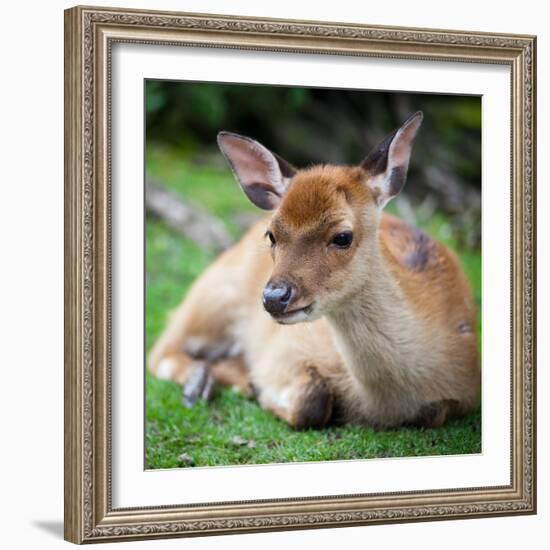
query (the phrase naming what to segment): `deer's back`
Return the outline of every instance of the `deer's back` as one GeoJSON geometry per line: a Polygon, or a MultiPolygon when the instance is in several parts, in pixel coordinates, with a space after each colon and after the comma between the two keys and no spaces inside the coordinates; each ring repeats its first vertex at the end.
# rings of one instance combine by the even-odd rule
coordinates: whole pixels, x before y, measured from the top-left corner
{"type": "Polygon", "coordinates": [[[395,216],[383,214],[380,224],[380,238],[383,252],[393,274],[414,311],[420,316],[459,334],[475,333],[475,308],[471,290],[458,259],[452,251],[440,243],[432,239],[424,232],[407,224],[395,216]]]}

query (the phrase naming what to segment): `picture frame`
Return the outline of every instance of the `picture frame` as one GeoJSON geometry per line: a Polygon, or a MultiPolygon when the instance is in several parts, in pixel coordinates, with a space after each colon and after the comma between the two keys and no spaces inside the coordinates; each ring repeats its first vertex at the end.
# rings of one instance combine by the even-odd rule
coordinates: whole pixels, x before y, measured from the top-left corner
{"type": "Polygon", "coordinates": [[[76,7],[65,11],[65,502],[65,539],[77,543],[206,535],[497,516],[536,513],[536,171],[535,107],[536,87],[536,37],[531,36],[357,25],[106,8],[76,7]],[[510,70],[510,268],[510,482],[499,485],[290,497],[152,504],[130,507],[113,505],[113,484],[116,480],[112,457],[114,395],[112,389],[113,364],[112,307],[113,226],[112,183],[113,174],[112,141],[113,48],[120,43],[156,47],[185,47],[284,54],[351,57],[502,66],[510,70]]]}

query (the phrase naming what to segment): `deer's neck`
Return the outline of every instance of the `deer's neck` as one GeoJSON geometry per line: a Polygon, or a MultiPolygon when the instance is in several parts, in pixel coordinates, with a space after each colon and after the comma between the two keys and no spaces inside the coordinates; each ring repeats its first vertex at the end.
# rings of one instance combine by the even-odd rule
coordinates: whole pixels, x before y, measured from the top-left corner
{"type": "Polygon", "coordinates": [[[418,321],[406,300],[379,247],[369,255],[369,266],[363,277],[363,282],[345,306],[326,315],[334,333],[337,345],[347,366],[360,384],[367,387],[379,385],[397,384],[401,386],[410,382],[410,367],[418,354],[419,326],[418,321]]]}

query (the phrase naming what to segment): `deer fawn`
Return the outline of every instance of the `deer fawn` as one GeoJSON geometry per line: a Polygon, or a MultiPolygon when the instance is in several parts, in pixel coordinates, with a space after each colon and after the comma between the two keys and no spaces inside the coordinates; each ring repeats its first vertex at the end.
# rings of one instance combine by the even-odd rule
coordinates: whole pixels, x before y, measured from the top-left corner
{"type": "Polygon", "coordinates": [[[419,111],[379,144],[358,167],[318,165],[300,171],[253,139],[228,132],[218,134],[218,143],[244,193],[257,207],[273,212],[253,226],[239,243],[221,255],[195,282],[151,352],[148,366],[155,375],[184,384],[184,401],[191,405],[197,398],[210,396],[213,382],[232,385],[257,396],[260,405],[298,429],[323,426],[328,423],[358,423],[380,428],[409,424],[430,427],[440,426],[449,416],[467,413],[478,401],[480,377],[475,327],[476,317],[471,292],[457,258],[451,251],[393,216],[382,213],[383,208],[404,186],[413,141],[424,116],[419,111]]]}

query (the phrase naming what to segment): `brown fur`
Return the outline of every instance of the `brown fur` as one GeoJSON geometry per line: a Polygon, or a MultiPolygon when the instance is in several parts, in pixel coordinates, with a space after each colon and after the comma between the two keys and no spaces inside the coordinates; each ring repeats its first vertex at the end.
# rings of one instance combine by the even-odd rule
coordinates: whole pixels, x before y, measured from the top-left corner
{"type": "Polygon", "coordinates": [[[309,367],[304,374],[304,380],[301,386],[303,390],[298,401],[295,403],[294,414],[290,423],[298,429],[302,429],[311,427],[316,428],[323,427],[329,420],[332,414],[333,400],[333,396],[332,391],[326,380],[320,375],[315,367],[309,367]]]}
{"type": "Polygon", "coordinates": [[[297,172],[282,198],[271,197],[277,204],[275,212],[255,224],[235,246],[220,256],[195,282],[151,352],[149,367],[155,374],[184,384],[192,356],[209,361],[215,378],[222,384],[234,385],[247,392],[252,386],[261,406],[298,428],[324,426],[332,417],[341,422],[365,424],[380,428],[408,423],[426,426],[440,426],[448,416],[468,412],[477,402],[480,380],[475,327],[475,311],[469,287],[456,257],[450,250],[394,217],[380,213],[381,191],[375,178],[361,167],[318,166],[297,172]],[[295,289],[288,310],[312,306],[295,324],[279,324],[262,308],[261,295],[267,281],[285,280],[295,289]],[[353,229],[353,241],[347,249],[330,246],[333,234],[353,229]],[[277,244],[271,247],[265,233],[269,228],[277,244]]]}

